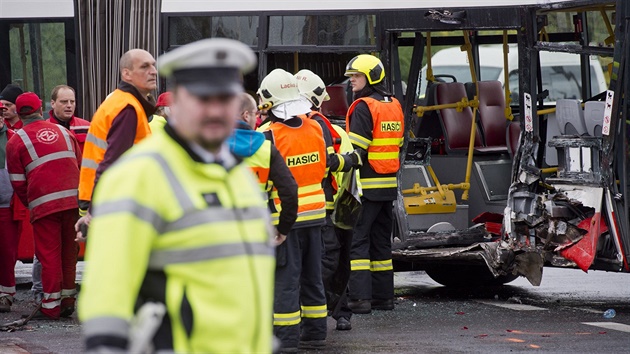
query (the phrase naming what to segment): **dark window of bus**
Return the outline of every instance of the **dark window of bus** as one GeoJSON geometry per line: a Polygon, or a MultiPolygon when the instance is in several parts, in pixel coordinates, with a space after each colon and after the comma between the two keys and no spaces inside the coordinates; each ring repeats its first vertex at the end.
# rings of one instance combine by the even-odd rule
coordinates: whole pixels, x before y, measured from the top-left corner
{"type": "Polygon", "coordinates": [[[328,16],[322,15],[320,16],[271,16],[269,22],[269,46],[278,46],[307,45],[330,46],[374,46],[376,42],[375,37],[375,15],[350,15],[328,16]]]}
{"type": "Polygon", "coordinates": [[[68,83],[66,60],[66,44],[64,23],[16,23],[10,25],[9,37],[10,47],[11,82],[17,84],[25,91],[33,91],[41,97],[45,105],[44,109],[45,115],[50,108],[49,96],[54,86],[68,83]]]}
{"type": "Polygon", "coordinates": [[[186,17],[172,17],[169,21],[169,45],[182,45],[202,39],[213,37],[219,37],[235,39],[249,45],[256,46],[258,41],[258,37],[257,33],[259,20],[259,16],[218,16],[214,17],[200,16],[188,16],[186,17]]]}

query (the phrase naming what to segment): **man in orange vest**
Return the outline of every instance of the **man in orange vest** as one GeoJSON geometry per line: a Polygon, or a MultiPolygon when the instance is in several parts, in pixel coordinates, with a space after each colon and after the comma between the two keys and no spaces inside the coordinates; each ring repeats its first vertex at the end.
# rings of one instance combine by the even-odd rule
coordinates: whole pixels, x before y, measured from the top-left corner
{"type": "Polygon", "coordinates": [[[91,217],[88,212],[94,188],[101,174],[132,146],[151,134],[148,119],[155,111],[154,101],[150,94],[157,86],[157,73],[155,60],[151,54],[144,50],[138,49],[131,49],[122,56],[119,63],[120,69],[121,81],[116,88],[103,102],[93,116],[84,147],[79,186],[79,206],[82,217],[77,223],[77,240],[85,240],[81,230],[82,225],[88,225],[91,217]]]}
{"type": "MultiPolygon", "coordinates": [[[[341,151],[341,142],[343,138],[330,122],[320,111],[322,103],[330,99],[325,84],[321,78],[310,70],[304,69],[295,74],[300,95],[311,104],[311,111],[307,116],[320,124],[324,132],[324,137],[327,142],[329,166],[329,172],[323,184],[326,197],[326,224],[322,228],[322,235],[325,250],[322,261],[322,276],[326,294],[328,308],[337,322],[336,330],[351,330],[350,320],[352,313],[347,306],[346,290],[349,274],[349,250],[351,238],[351,232],[348,236],[347,230],[336,229],[333,224],[331,215],[334,209],[334,196],[338,190],[337,181],[332,173],[339,172],[347,172],[354,168],[360,167],[361,161],[358,151],[341,151]]],[[[347,135],[342,131],[343,136],[348,139],[347,135]]]]}
{"type": "Polygon", "coordinates": [[[400,167],[399,152],[403,142],[404,120],[400,103],[388,93],[384,84],[385,72],[381,60],[371,55],[363,54],[355,57],[347,64],[345,75],[349,77],[355,100],[348,110],[346,121],[346,130],[354,147],[360,151],[364,162],[360,170],[360,182],[363,190],[362,203],[363,207],[361,215],[354,229],[351,251],[351,272],[349,284],[349,306],[354,313],[370,313],[372,309],[381,310],[393,310],[394,303],[393,269],[391,255],[392,214],[393,202],[397,197],[397,173],[400,167]]]}
{"type": "MultiPolygon", "coordinates": [[[[296,80],[293,75],[281,69],[275,69],[264,78],[257,93],[267,108],[271,123],[264,134],[276,147],[285,160],[298,185],[298,213],[296,222],[284,242],[277,249],[276,274],[274,304],[274,333],[282,342],[281,352],[297,352],[298,346],[308,348],[325,346],[327,331],[327,314],[326,299],[321,274],[321,264],[322,248],[321,227],[326,223],[325,196],[322,183],[327,173],[327,151],[321,126],[313,120],[298,117],[310,112],[310,104],[300,98],[296,80]]],[[[276,196],[273,201],[276,208],[280,202],[276,196]]]]}
{"type": "Polygon", "coordinates": [[[7,165],[12,187],[24,205],[28,205],[35,238],[35,252],[42,265],[42,274],[43,296],[41,307],[42,317],[53,319],[70,316],[74,312],[75,282],[77,249],[75,241],[74,224],[78,216],[77,190],[79,179],[79,168],[81,161],[81,154],[77,139],[66,129],[43,119],[42,114],[42,103],[38,96],[30,91],[17,97],[16,106],[24,127],[15,134],[7,144],[7,165]]]}

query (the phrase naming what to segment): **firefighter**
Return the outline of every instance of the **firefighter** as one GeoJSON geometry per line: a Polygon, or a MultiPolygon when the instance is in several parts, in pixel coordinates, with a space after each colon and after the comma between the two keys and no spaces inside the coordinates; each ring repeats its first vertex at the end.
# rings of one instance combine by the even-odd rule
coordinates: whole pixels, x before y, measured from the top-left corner
{"type": "Polygon", "coordinates": [[[397,173],[400,167],[399,152],[403,142],[403,115],[400,103],[387,92],[384,81],[385,75],[384,67],[379,59],[371,55],[363,54],[355,57],[347,63],[345,75],[349,77],[353,95],[355,100],[349,108],[346,119],[346,130],[354,147],[361,152],[362,160],[366,161],[360,169],[360,182],[363,190],[362,203],[363,207],[361,215],[354,229],[351,251],[351,274],[349,284],[349,305],[354,313],[370,313],[372,309],[379,310],[392,310],[394,306],[393,268],[391,257],[391,244],[393,200],[397,198],[397,173]]]}
{"type": "MultiPolygon", "coordinates": [[[[321,275],[321,265],[322,247],[321,228],[325,223],[325,196],[322,184],[327,172],[327,153],[322,128],[316,121],[298,117],[310,112],[310,104],[300,98],[296,80],[293,75],[281,69],[275,69],[264,78],[257,93],[269,109],[268,112],[271,122],[264,134],[276,147],[284,158],[298,185],[298,213],[297,220],[283,244],[278,246],[277,257],[273,321],[275,334],[282,342],[281,352],[296,352],[299,346],[304,348],[325,346],[327,330],[327,315],[326,300],[321,275]]],[[[272,192],[275,206],[278,206],[277,196],[272,192]]]]}
{"type": "Polygon", "coordinates": [[[247,166],[231,153],[225,142],[235,126],[239,107],[238,95],[243,91],[242,75],[255,68],[256,56],[248,46],[230,39],[212,38],[182,46],[159,58],[159,72],[172,82],[171,116],[164,128],[133,148],[103,175],[96,189],[86,257],[89,264],[85,271],[79,310],[87,351],[143,352],[148,347],[157,352],[242,353],[272,351],[272,319],[274,257],[269,215],[255,178],[247,166]],[[135,312],[137,325],[130,332],[130,324],[135,312]],[[141,338],[149,338],[150,346],[145,345],[141,338]],[[159,317],[144,317],[145,312],[159,317]],[[154,324],[158,327],[156,332],[151,331],[154,324]]]}
{"type": "Polygon", "coordinates": [[[297,184],[280,153],[262,133],[254,130],[256,122],[256,102],[249,93],[242,93],[240,97],[240,113],[236,128],[228,141],[229,148],[234,154],[244,159],[245,163],[250,167],[258,179],[261,190],[266,200],[273,185],[276,188],[281,208],[278,216],[272,219],[275,228],[277,245],[283,243],[296,220],[298,205],[297,184]]]}
{"type": "Polygon", "coordinates": [[[316,121],[322,126],[328,150],[328,161],[339,162],[336,166],[329,168],[329,172],[323,184],[326,197],[326,224],[322,228],[322,235],[325,250],[322,260],[322,278],[326,293],[328,309],[337,322],[336,330],[351,330],[350,318],[352,313],[347,307],[346,287],[349,275],[349,257],[348,252],[352,236],[341,230],[336,230],[332,222],[331,216],[334,209],[334,196],[338,190],[336,181],[341,181],[341,173],[360,166],[360,156],[354,151],[346,133],[339,127],[335,128],[321,112],[321,105],[330,99],[325,84],[321,78],[310,70],[304,69],[295,74],[300,94],[303,98],[307,99],[311,105],[311,112],[307,114],[307,117],[316,121]],[[342,149],[342,140],[345,140],[343,145],[350,148],[342,149]],[[341,263],[348,262],[347,266],[341,263]]]}
{"type": "Polygon", "coordinates": [[[157,86],[157,71],[155,67],[155,60],[151,54],[141,49],[131,49],[122,56],[119,63],[121,80],[117,88],[104,100],[95,113],[92,119],[84,147],[79,188],[79,204],[81,217],[76,226],[78,240],[83,241],[83,236],[80,230],[81,225],[89,225],[91,217],[89,211],[92,194],[101,174],[119,158],[127,150],[151,134],[148,119],[155,111],[154,101],[150,94],[157,86]]]}
{"type": "Polygon", "coordinates": [[[74,224],[78,217],[77,189],[79,181],[79,168],[81,161],[81,151],[76,138],[66,129],[56,124],[44,120],[42,116],[42,103],[38,96],[31,92],[26,92],[16,98],[16,109],[24,125],[7,144],[7,165],[11,182],[14,190],[24,205],[28,205],[34,232],[35,253],[42,265],[42,278],[43,294],[40,317],[51,319],[70,316],[74,311],[75,281],[77,254],[77,246],[75,242],[74,224]]]}

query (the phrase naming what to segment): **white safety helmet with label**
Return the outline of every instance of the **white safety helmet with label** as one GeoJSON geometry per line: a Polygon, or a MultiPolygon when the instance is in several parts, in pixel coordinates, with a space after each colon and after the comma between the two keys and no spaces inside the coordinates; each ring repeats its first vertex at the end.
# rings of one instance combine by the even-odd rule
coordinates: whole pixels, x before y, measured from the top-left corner
{"type": "Polygon", "coordinates": [[[327,92],[325,84],[319,76],[307,69],[302,69],[295,76],[298,86],[299,93],[311,102],[314,107],[320,108],[323,102],[331,99],[327,92]]]}
{"type": "Polygon", "coordinates": [[[310,103],[302,99],[299,93],[297,81],[294,76],[282,69],[275,69],[262,80],[259,90],[257,92],[262,102],[258,109],[270,109],[277,118],[286,119],[302,114],[310,112],[310,103]]]}

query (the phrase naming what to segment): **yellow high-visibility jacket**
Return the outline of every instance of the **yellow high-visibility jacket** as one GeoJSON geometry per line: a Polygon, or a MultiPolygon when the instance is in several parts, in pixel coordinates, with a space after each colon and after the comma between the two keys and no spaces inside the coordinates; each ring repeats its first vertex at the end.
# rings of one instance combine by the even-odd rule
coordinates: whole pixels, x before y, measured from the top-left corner
{"type": "Polygon", "coordinates": [[[272,352],[272,338],[273,282],[275,263],[271,239],[269,214],[255,178],[246,165],[241,162],[227,170],[222,165],[197,162],[185,148],[173,139],[174,133],[167,128],[158,132],[133,148],[103,175],[96,188],[86,257],[87,263],[78,308],[88,351],[102,345],[125,350],[129,339],[130,322],[138,306],[148,301],[165,303],[167,312],[153,341],[156,350],[173,350],[177,352],[229,353],[272,352]]]}

